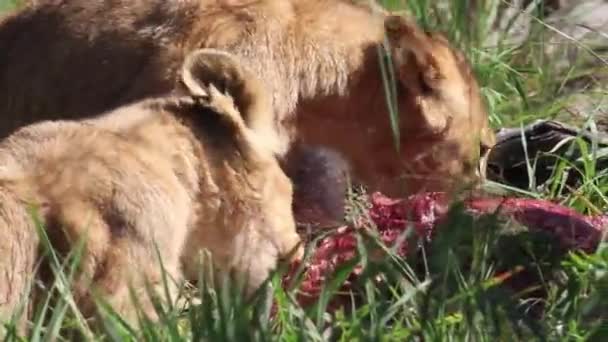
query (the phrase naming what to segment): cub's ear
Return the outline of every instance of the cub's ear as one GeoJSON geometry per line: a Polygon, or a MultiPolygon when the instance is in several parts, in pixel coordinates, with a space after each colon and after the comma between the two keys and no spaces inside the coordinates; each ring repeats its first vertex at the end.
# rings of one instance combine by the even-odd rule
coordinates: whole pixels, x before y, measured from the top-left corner
{"type": "Polygon", "coordinates": [[[229,130],[236,147],[250,168],[256,168],[266,163],[274,155],[277,138],[272,129],[273,115],[269,100],[264,99],[270,95],[262,92],[257,93],[250,89],[263,89],[257,85],[257,80],[250,71],[244,68],[236,56],[220,50],[212,49],[200,49],[188,54],[182,66],[181,80],[192,97],[202,98],[204,103],[214,112],[229,130]],[[268,105],[260,105],[261,102],[268,105]]]}
{"type": "Polygon", "coordinates": [[[208,88],[212,83],[220,90],[224,91],[228,80],[224,79],[227,78],[225,64],[232,64],[237,63],[229,53],[220,50],[212,49],[199,49],[187,55],[182,65],[181,76],[181,80],[192,97],[208,97],[208,88]]]}
{"type": "Polygon", "coordinates": [[[265,145],[265,141],[245,124],[241,115],[237,108],[235,107],[231,97],[220,91],[212,84],[205,90],[207,91],[206,102],[205,106],[211,111],[226,129],[226,141],[230,141],[232,145],[236,149],[243,160],[247,169],[253,172],[261,171],[263,173],[268,163],[274,161],[274,156],[270,150],[265,145]]]}
{"type": "Polygon", "coordinates": [[[417,25],[414,20],[408,17],[397,15],[390,15],[385,18],[385,30],[391,55],[395,67],[402,85],[417,95],[431,95],[441,89],[441,80],[447,77],[442,71],[441,64],[454,57],[449,49],[449,45],[446,39],[440,34],[426,32],[417,25]]]}
{"type": "Polygon", "coordinates": [[[191,96],[198,97],[205,97],[209,95],[208,90],[210,85],[214,85],[218,90],[230,96],[239,112],[247,127],[260,137],[271,151],[276,154],[284,154],[285,147],[278,135],[276,126],[270,91],[266,89],[258,76],[233,54],[215,49],[206,48],[197,50],[189,54],[183,63],[181,79],[191,96]]]}

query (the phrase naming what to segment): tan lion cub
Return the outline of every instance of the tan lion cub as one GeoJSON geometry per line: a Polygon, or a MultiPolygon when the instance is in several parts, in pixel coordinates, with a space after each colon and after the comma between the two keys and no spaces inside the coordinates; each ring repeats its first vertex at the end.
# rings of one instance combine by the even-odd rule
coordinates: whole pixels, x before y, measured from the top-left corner
{"type": "MultiPolygon", "coordinates": [[[[190,54],[183,63],[182,74],[185,94],[144,100],[119,108],[92,120],[45,122],[23,127],[0,144],[0,193],[13,200],[2,203],[0,232],[11,240],[2,241],[0,252],[0,274],[8,274],[16,267],[24,267],[26,272],[33,272],[31,260],[36,259],[36,233],[22,208],[28,201],[40,206],[47,233],[52,243],[65,254],[81,239],[86,240],[80,271],[74,283],[73,292],[77,302],[87,315],[93,309],[92,290],[98,291],[120,312],[132,319],[128,286],[133,286],[148,315],[155,316],[144,292],[144,282],[150,282],[153,287],[162,288],[161,269],[158,262],[157,250],[168,274],[175,279],[198,277],[197,256],[204,247],[211,252],[216,267],[225,275],[234,272],[245,277],[248,293],[259,287],[280,257],[301,257],[300,239],[296,232],[291,208],[292,185],[277,163],[270,146],[275,140],[266,124],[273,125],[269,96],[250,72],[241,67],[231,55],[211,49],[201,49],[190,54]],[[15,259],[21,251],[20,244],[27,245],[28,256],[15,259]],[[17,238],[16,226],[26,238],[17,238]],[[24,265],[14,265],[4,260],[14,260],[24,265]]],[[[10,314],[20,289],[2,283],[0,295],[10,299],[7,306],[0,302],[0,314],[10,314]]]]}

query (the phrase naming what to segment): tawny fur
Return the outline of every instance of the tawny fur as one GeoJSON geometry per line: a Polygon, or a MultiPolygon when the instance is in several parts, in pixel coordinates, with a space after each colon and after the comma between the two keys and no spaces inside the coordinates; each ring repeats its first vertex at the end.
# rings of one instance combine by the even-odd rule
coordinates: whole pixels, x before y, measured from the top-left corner
{"type": "MultiPolygon", "coordinates": [[[[6,323],[13,319],[16,323],[16,328],[20,331],[24,331],[26,327],[26,322],[24,318],[31,314],[31,301],[30,292],[33,285],[34,272],[39,241],[38,236],[35,232],[36,227],[30,217],[26,206],[21,203],[15,193],[7,189],[0,188],[0,312],[0,323],[6,323]]],[[[4,336],[4,328],[0,328],[0,336],[4,336]]]]}
{"type": "MultiPolygon", "coordinates": [[[[128,288],[132,285],[146,313],[154,318],[153,309],[144,290],[144,282],[150,282],[154,289],[162,290],[161,268],[158,263],[157,252],[170,278],[179,282],[183,273],[187,280],[199,280],[199,254],[204,249],[209,250],[220,275],[236,274],[245,280],[248,294],[260,286],[280,258],[301,257],[302,252],[291,209],[292,185],[280,167],[268,142],[273,140],[264,125],[272,125],[273,115],[266,92],[253,75],[228,54],[214,50],[202,49],[185,58],[182,78],[190,95],[146,99],[117,109],[91,120],[43,122],[21,128],[0,143],[0,167],[1,229],[7,249],[0,243],[0,274],[15,273],[24,267],[23,276],[33,272],[31,260],[36,259],[36,234],[23,211],[27,202],[41,207],[42,218],[51,241],[63,254],[69,251],[83,238],[85,247],[73,292],[82,310],[89,315],[94,308],[91,289],[97,291],[128,319],[134,319],[128,288]],[[248,95],[252,103],[269,104],[237,108],[234,103],[248,95]],[[235,89],[234,99],[219,89],[235,89]],[[248,128],[242,116],[257,124],[248,128]]],[[[10,313],[19,288],[24,282],[19,278],[0,286],[0,296],[10,297],[5,307],[0,302],[0,313],[10,313]]]]}
{"type": "Polygon", "coordinates": [[[414,33],[410,30],[391,30],[402,34],[394,41],[405,49],[392,49],[392,61],[408,61],[404,51],[413,49],[437,54],[435,71],[448,79],[434,91],[467,94],[458,102],[438,96],[421,107],[419,99],[434,96],[416,92],[420,81],[418,75],[425,73],[429,65],[423,62],[394,68],[411,73],[400,78],[397,84],[401,134],[401,153],[395,152],[379,60],[380,47],[386,38],[384,22],[388,14],[352,0],[184,0],[178,1],[86,0],[42,0],[4,20],[0,28],[0,87],[5,90],[0,95],[0,126],[4,135],[23,124],[42,119],[93,116],[105,110],[148,96],[156,96],[177,89],[179,66],[188,52],[201,47],[212,47],[225,50],[243,58],[271,92],[276,126],[280,136],[279,154],[284,154],[293,141],[326,146],[341,153],[351,165],[354,176],[373,189],[396,195],[421,190],[446,190],[446,183],[461,183],[459,176],[473,179],[480,142],[470,140],[471,136],[489,136],[483,144],[491,143],[491,132],[482,135],[479,127],[487,124],[487,116],[474,78],[466,62],[446,44],[434,42],[434,38],[414,33]],[[439,116],[451,123],[449,131],[438,133],[423,123],[439,116]],[[426,157],[429,168],[414,167],[408,174],[403,174],[404,167],[413,166],[422,154],[429,155],[437,149],[443,151],[435,157],[426,157]],[[472,160],[459,158],[471,152],[472,160]]]}

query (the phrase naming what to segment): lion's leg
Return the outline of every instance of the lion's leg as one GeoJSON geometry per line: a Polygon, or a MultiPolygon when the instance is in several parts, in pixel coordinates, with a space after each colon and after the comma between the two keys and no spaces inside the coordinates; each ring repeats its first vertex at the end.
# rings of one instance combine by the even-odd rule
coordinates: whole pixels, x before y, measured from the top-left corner
{"type": "Polygon", "coordinates": [[[5,336],[4,324],[12,320],[15,324],[19,334],[25,334],[27,321],[29,317],[32,297],[28,295],[34,276],[39,240],[32,220],[23,206],[10,194],[2,189],[0,193],[0,315],[0,337],[5,336]]]}
{"type": "Polygon", "coordinates": [[[102,215],[94,206],[77,199],[61,202],[56,219],[58,228],[63,230],[64,234],[49,234],[52,246],[61,246],[71,252],[77,263],[77,267],[72,283],[72,293],[76,301],[85,315],[90,314],[94,304],[90,295],[91,286],[104,264],[107,252],[111,247],[111,229],[105,221],[102,215]],[[65,237],[67,241],[58,241],[61,236],[65,237]]]}

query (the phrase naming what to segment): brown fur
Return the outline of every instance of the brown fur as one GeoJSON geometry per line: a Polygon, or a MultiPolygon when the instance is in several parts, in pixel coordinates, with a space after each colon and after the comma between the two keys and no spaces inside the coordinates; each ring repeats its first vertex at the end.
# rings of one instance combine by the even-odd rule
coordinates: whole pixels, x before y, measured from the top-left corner
{"type": "MultiPolygon", "coordinates": [[[[247,294],[259,287],[280,257],[302,257],[291,209],[292,186],[273,155],[268,141],[275,141],[264,126],[272,124],[272,111],[264,97],[269,96],[250,72],[240,66],[233,56],[215,50],[203,49],[185,58],[183,80],[190,95],[149,99],[116,109],[95,119],[80,121],[43,122],[21,128],[0,144],[0,197],[5,210],[0,212],[4,224],[0,229],[9,249],[0,249],[1,272],[15,272],[12,267],[23,267],[32,273],[31,259],[35,259],[35,232],[24,216],[23,202],[31,202],[41,206],[47,233],[55,246],[65,254],[82,238],[86,243],[73,291],[78,303],[86,314],[94,307],[88,280],[120,312],[133,319],[127,287],[133,285],[146,313],[154,318],[152,306],[145,301],[144,280],[158,290],[162,289],[161,270],[157,261],[157,249],[168,275],[179,281],[183,272],[188,280],[197,280],[199,276],[199,252],[208,248],[221,275],[235,273],[245,277],[247,294]],[[233,95],[238,100],[248,95],[253,105],[241,108],[244,116],[257,124],[251,129],[246,126],[231,97],[217,90],[213,80],[232,89],[236,83],[241,86],[233,95]],[[14,256],[11,265],[5,263],[8,256],[14,256]]],[[[11,312],[15,290],[2,283],[0,295],[12,298],[2,312],[11,312]]],[[[20,277],[11,283],[22,286],[20,277]]]]}
{"type": "Polygon", "coordinates": [[[397,101],[400,114],[401,146],[399,155],[394,150],[378,55],[385,38],[384,22],[387,14],[349,0],[184,0],[180,1],[80,0],[45,0],[6,19],[0,28],[0,88],[0,112],[2,133],[6,134],[20,125],[42,119],[90,116],[119,105],[148,96],[156,96],[175,89],[179,66],[187,52],[202,47],[212,47],[229,51],[243,58],[271,91],[281,145],[276,150],[283,155],[294,140],[329,147],[341,153],[352,166],[354,175],[374,190],[381,190],[389,194],[406,194],[418,190],[441,190],[455,181],[461,183],[460,177],[473,178],[480,143],[470,138],[481,135],[483,145],[491,143],[491,132],[481,134],[480,127],[486,125],[487,117],[474,79],[465,60],[438,36],[421,34],[412,24],[399,24],[407,29],[390,29],[391,40],[401,48],[392,49],[392,60],[401,63],[393,68],[400,73],[397,101]],[[429,93],[420,93],[420,76],[427,73],[431,64],[436,74],[446,78],[429,93]],[[414,61],[408,57],[412,49],[434,58],[414,61]],[[463,96],[459,101],[438,94],[457,93],[463,96]],[[450,121],[449,130],[439,133],[441,123],[450,121]],[[403,174],[404,167],[409,168],[409,174],[403,174]]]}

